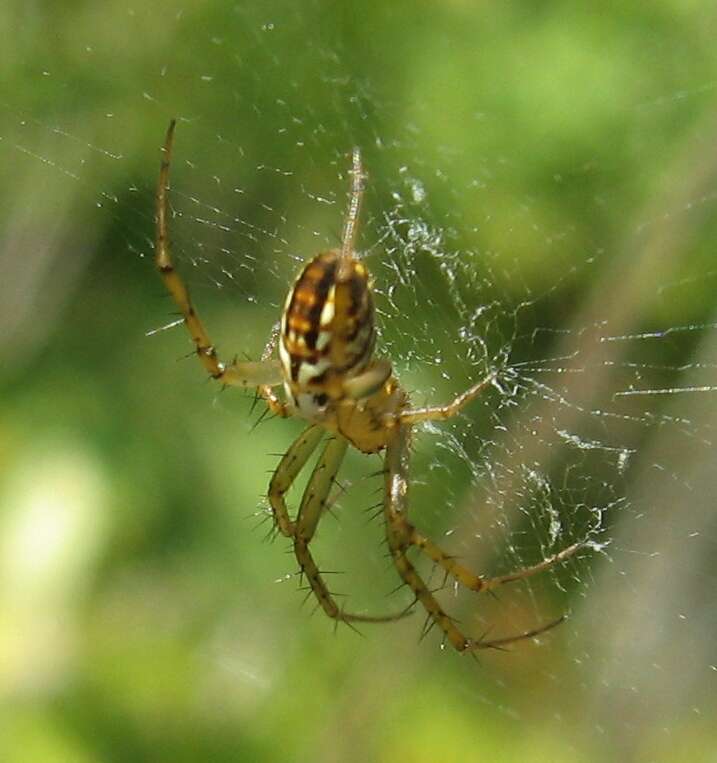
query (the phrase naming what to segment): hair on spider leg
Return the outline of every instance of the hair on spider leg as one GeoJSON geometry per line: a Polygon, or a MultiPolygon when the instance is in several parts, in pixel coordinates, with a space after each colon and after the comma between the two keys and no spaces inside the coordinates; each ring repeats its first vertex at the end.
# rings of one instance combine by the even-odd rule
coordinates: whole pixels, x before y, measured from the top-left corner
{"type": "MultiPolygon", "coordinates": [[[[438,593],[442,593],[445,589],[445,586],[442,585],[431,588],[429,585],[430,581],[430,576],[426,583],[426,587],[428,591],[432,596],[438,593]]],[[[458,624],[460,621],[451,617],[450,619],[455,620],[458,624]]]]}
{"type": "MultiPolygon", "coordinates": [[[[393,595],[397,593],[404,588],[408,586],[407,582],[402,580],[399,584],[389,591],[386,595],[388,597],[393,595]]],[[[414,602],[410,605],[413,606],[416,602],[418,600],[414,598],[414,602]]]]}
{"type": "MultiPolygon", "coordinates": [[[[322,502],[321,515],[328,514],[338,522],[340,517],[336,510],[339,508],[338,502],[341,497],[347,493],[348,488],[343,485],[334,478],[331,481],[339,488],[335,492],[322,502]]],[[[352,483],[348,483],[349,487],[352,483]]]]}
{"type": "Polygon", "coordinates": [[[195,358],[197,354],[195,349],[183,355],[178,356],[175,360],[175,362],[179,363],[180,361],[184,361],[191,358],[195,358]]]}
{"type": "Polygon", "coordinates": [[[334,623],[333,630],[334,634],[336,634],[340,625],[343,624],[351,630],[362,638],[366,638],[365,634],[352,622],[344,617],[344,611],[342,607],[340,610],[340,617],[334,618],[334,623]]]}
{"type": "Polygon", "coordinates": [[[243,515],[242,519],[248,521],[254,518],[259,518],[259,522],[258,527],[269,521],[273,521],[275,518],[272,510],[267,504],[267,495],[263,493],[258,494],[259,502],[255,510],[247,514],[243,515]]]}
{"type": "Polygon", "coordinates": [[[296,576],[298,578],[297,585],[297,590],[301,591],[304,590],[310,589],[310,586],[304,586],[304,579],[305,571],[303,567],[301,567],[293,573],[292,572],[292,576],[296,576]]]}
{"type": "Polygon", "coordinates": [[[383,493],[385,489],[383,485],[379,486],[373,490],[371,494],[374,495],[381,493],[383,493]]]}
{"type": "Polygon", "coordinates": [[[274,540],[278,534],[278,526],[274,519],[273,513],[267,508],[260,508],[255,511],[242,517],[247,521],[258,518],[250,530],[253,532],[258,530],[268,522],[271,522],[271,527],[262,540],[265,542],[274,540]]]}
{"type": "Polygon", "coordinates": [[[363,511],[366,514],[370,514],[369,521],[371,521],[379,516],[383,513],[384,503],[383,499],[369,506],[364,508],[363,511]]]}
{"type": "MultiPolygon", "coordinates": [[[[466,648],[459,656],[467,655],[480,667],[483,665],[480,659],[478,650],[474,649],[466,648]]],[[[443,641],[441,645],[441,649],[445,649],[445,641],[443,641]]]]}
{"type": "Polygon", "coordinates": [[[490,641],[486,641],[486,638],[492,630],[493,626],[488,626],[483,632],[478,639],[471,640],[472,649],[469,651],[475,653],[476,649],[490,648],[498,651],[507,652],[511,651],[498,643],[490,641]]]}
{"type": "MultiPolygon", "coordinates": [[[[308,601],[312,598],[313,591],[310,586],[302,586],[297,588],[297,591],[306,591],[306,594],[301,601],[300,605],[300,609],[303,609],[308,601]]],[[[319,602],[314,600],[314,605],[311,611],[310,615],[314,614],[319,606],[319,602]]]]}
{"type": "MultiPolygon", "coordinates": [[[[272,523],[272,532],[275,526],[275,523],[273,523],[273,516],[269,513],[265,513],[265,515],[259,518],[251,529],[255,531],[264,526],[268,522],[272,523]]],[[[256,513],[254,516],[258,516],[256,513]]]]}
{"type": "Polygon", "coordinates": [[[340,517],[339,513],[335,510],[336,504],[336,500],[330,503],[326,501],[322,507],[321,513],[323,517],[326,513],[333,518],[337,523],[340,521],[340,517]]]}
{"type": "Polygon", "coordinates": [[[426,617],[422,626],[418,641],[421,643],[436,625],[436,621],[435,620],[430,613],[427,613],[426,617]]]}
{"type": "Polygon", "coordinates": [[[281,534],[279,531],[278,525],[273,525],[270,530],[268,530],[264,538],[264,542],[271,543],[275,542],[279,538],[281,534]]]}
{"type": "Polygon", "coordinates": [[[349,594],[343,592],[339,592],[327,589],[328,594],[333,598],[347,599],[349,596],[349,594]]]}
{"type": "Polygon", "coordinates": [[[259,498],[262,503],[255,510],[249,513],[245,514],[241,517],[244,520],[250,520],[261,515],[265,518],[272,517],[272,513],[270,509],[263,504],[267,497],[263,494],[259,494],[259,498]]]}
{"type": "MultiPolygon", "coordinates": [[[[309,616],[314,617],[317,612],[322,611],[322,607],[319,601],[315,601],[312,609],[309,616]]],[[[309,597],[313,594],[313,590],[310,590],[309,597]]]]}
{"type": "Polygon", "coordinates": [[[264,420],[269,421],[273,418],[275,418],[276,414],[269,416],[270,410],[267,406],[261,414],[257,420],[250,428],[250,433],[253,433],[256,429],[264,420]]]}
{"type": "Polygon", "coordinates": [[[349,488],[347,487],[351,485],[350,481],[345,487],[335,476],[331,478],[332,484],[336,485],[339,489],[342,494],[345,494],[349,488]]]}
{"type": "MultiPolygon", "coordinates": [[[[268,543],[273,543],[281,534],[277,523],[273,522],[271,526],[263,538],[263,542],[268,543]]],[[[257,527],[253,529],[258,529],[257,527]]]]}
{"type": "Polygon", "coordinates": [[[372,514],[368,515],[363,526],[367,527],[373,523],[378,521],[384,511],[381,508],[372,514]]]}
{"type": "Polygon", "coordinates": [[[446,590],[449,574],[444,570],[443,578],[441,582],[437,588],[433,589],[431,588],[431,584],[434,576],[438,567],[438,564],[434,562],[431,566],[431,568],[427,578],[425,582],[431,593],[441,592],[446,590]]]}
{"type": "Polygon", "coordinates": [[[252,417],[256,408],[256,406],[261,397],[257,388],[254,392],[253,399],[248,415],[248,419],[252,417]]]}
{"type": "Polygon", "coordinates": [[[399,618],[403,618],[408,616],[412,614],[416,605],[418,602],[417,598],[414,597],[414,599],[400,611],[399,618]]]}
{"type": "Polygon", "coordinates": [[[251,527],[251,531],[254,532],[258,530],[265,525],[268,520],[269,522],[269,517],[263,517],[259,519],[258,519],[255,524],[251,527]]]}

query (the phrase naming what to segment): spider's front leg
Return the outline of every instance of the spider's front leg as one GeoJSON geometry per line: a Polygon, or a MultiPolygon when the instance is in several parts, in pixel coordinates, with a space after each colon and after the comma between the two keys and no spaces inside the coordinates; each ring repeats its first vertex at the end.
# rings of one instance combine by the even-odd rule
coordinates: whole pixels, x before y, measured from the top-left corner
{"type": "Polygon", "coordinates": [[[453,620],[447,615],[407,556],[410,547],[415,545],[460,582],[476,591],[489,589],[505,583],[538,573],[573,554],[583,545],[577,544],[533,567],[499,577],[487,579],[473,574],[466,568],[458,564],[435,544],[417,531],[407,518],[408,504],[408,483],[410,426],[399,426],[387,447],[385,461],[385,495],[384,504],[388,545],[397,571],[427,612],[430,619],[438,626],[455,649],[461,652],[490,648],[497,648],[538,635],[554,627],[563,621],[564,616],[529,631],[498,639],[489,640],[468,638],[457,628],[453,620]]]}
{"type": "Polygon", "coordinates": [[[396,423],[406,425],[433,420],[444,420],[452,417],[459,413],[463,407],[476,398],[480,393],[494,382],[496,378],[496,373],[492,372],[485,378],[456,397],[450,403],[439,406],[431,406],[404,410],[397,414],[389,414],[386,422],[390,425],[396,423]]]}
{"type": "Polygon", "coordinates": [[[172,119],[166,134],[156,196],[156,222],[155,265],[167,289],[180,311],[195,346],[196,353],[205,369],[211,377],[226,385],[245,387],[259,387],[263,389],[280,384],[283,379],[278,361],[265,358],[258,362],[235,362],[228,364],[221,361],[192,303],[188,289],[175,269],[171,256],[168,234],[167,193],[169,178],[169,171],[175,123],[172,119]]]}
{"type": "Polygon", "coordinates": [[[318,446],[324,431],[319,425],[312,425],[306,429],[292,445],[281,460],[270,483],[269,498],[276,524],[282,534],[292,539],[294,552],[302,575],[306,576],[310,588],[325,613],[333,619],[346,622],[384,622],[398,619],[410,613],[410,609],[405,609],[398,613],[380,616],[372,616],[347,612],[339,607],[324,581],[309,548],[319,521],[326,508],[330,491],[347,450],[348,442],[341,436],[330,437],[316,463],[304,492],[295,522],[290,519],[284,497],[312,454],[318,446]]]}

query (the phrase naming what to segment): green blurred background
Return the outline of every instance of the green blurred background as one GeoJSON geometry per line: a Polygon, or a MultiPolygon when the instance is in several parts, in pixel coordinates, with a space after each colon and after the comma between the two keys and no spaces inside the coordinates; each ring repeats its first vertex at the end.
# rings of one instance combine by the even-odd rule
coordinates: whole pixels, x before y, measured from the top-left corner
{"type": "MultiPolygon", "coordinates": [[[[121,3],[23,4],[9,0],[0,11],[2,87],[0,105],[0,751],[2,763],[73,761],[717,761],[717,642],[714,412],[717,165],[717,9],[709,3],[672,0],[577,7],[572,3],[189,2],[130,9],[121,3]],[[147,335],[174,318],[152,266],[153,196],[164,129],[172,116],[179,117],[173,172],[174,251],[213,337],[226,355],[260,352],[299,262],[338,239],[346,188],[347,151],[360,144],[371,176],[362,237],[379,290],[384,344],[417,401],[443,399],[463,388],[507,347],[522,392],[495,392],[442,435],[429,432],[416,445],[415,519],[449,548],[489,572],[532,563],[593,529],[599,549],[493,602],[444,593],[468,630],[510,633],[570,610],[570,621],[545,637],[474,661],[442,649],[436,633],[419,642],[422,616],[352,634],[304,606],[285,543],[266,543],[259,521],[269,472],[302,425],[274,420],[255,428],[250,397],[214,390],[193,360],[182,329],[147,335]]],[[[380,527],[363,516],[378,460],[351,458],[337,522],[327,517],[317,543],[324,567],[346,571],[337,585],[357,608],[394,609],[404,603],[383,557],[380,527]]]]}

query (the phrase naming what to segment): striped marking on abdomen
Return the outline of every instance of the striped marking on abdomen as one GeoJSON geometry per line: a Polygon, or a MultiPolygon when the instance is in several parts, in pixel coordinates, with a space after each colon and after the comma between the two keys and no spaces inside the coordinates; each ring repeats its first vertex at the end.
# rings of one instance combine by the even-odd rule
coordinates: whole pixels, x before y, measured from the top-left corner
{"type": "Polygon", "coordinates": [[[299,387],[320,386],[331,375],[349,373],[366,365],[373,349],[374,320],[372,299],[369,291],[368,274],[363,264],[353,258],[341,258],[337,250],[318,254],[302,271],[287,298],[281,328],[280,356],[286,378],[299,387]]]}

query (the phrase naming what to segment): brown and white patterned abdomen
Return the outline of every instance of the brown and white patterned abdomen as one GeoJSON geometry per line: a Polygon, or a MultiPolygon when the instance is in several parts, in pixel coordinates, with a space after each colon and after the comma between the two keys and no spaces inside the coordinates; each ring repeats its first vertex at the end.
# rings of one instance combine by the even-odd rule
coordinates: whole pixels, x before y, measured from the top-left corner
{"type": "Polygon", "coordinates": [[[319,254],[305,266],[288,295],[282,319],[279,352],[285,380],[286,393],[300,414],[310,419],[320,417],[328,402],[342,398],[342,382],[365,369],[371,358],[375,342],[374,308],[369,285],[369,275],[364,265],[354,257],[342,257],[337,249],[319,254]]]}

